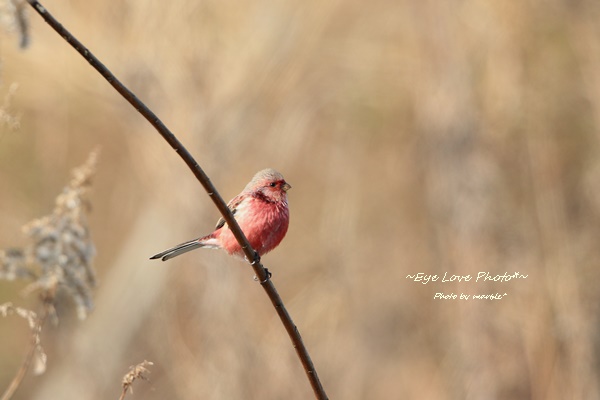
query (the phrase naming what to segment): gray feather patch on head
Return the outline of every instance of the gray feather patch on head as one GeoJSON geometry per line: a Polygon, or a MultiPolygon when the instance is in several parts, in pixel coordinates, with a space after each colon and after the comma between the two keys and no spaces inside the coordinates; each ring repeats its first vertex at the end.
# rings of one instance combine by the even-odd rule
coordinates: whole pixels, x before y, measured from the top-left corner
{"type": "Polygon", "coordinates": [[[270,168],[266,168],[256,173],[252,179],[245,188],[244,191],[250,191],[256,188],[257,184],[264,182],[267,182],[285,180],[282,174],[275,170],[270,168]]]}

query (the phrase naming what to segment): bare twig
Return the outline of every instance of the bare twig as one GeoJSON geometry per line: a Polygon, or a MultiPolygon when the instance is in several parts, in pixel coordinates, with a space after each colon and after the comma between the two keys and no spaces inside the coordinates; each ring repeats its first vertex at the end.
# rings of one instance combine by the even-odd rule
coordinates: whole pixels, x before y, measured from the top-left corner
{"type": "Polygon", "coordinates": [[[143,362],[131,367],[129,372],[123,377],[122,384],[122,393],[118,400],[123,400],[125,397],[128,391],[133,392],[132,385],[135,380],[139,378],[144,380],[148,380],[147,376],[145,376],[151,372],[145,367],[153,366],[153,363],[145,360],[143,362]]]}
{"type": "Polygon", "coordinates": [[[36,0],[27,0],[45,21],[102,75],[134,108],[144,116],[148,121],[179,155],[202,185],[225,220],[232,232],[244,251],[246,258],[250,261],[255,273],[277,312],[290,338],[304,368],[317,399],[327,399],[327,396],[319,379],[315,368],[298,330],[282,301],[259,258],[237,223],[227,205],[203,170],[187,150],[175,136],[152,111],[127,88],[78,40],[69,32],[36,0]]]}

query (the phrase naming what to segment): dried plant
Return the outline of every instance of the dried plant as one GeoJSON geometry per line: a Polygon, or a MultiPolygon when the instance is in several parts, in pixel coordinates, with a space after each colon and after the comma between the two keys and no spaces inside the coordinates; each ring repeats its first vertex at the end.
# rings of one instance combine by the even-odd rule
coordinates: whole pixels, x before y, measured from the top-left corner
{"type": "Polygon", "coordinates": [[[26,320],[31,331],[33,360],[35,361],[34,372],[38,375],[45,373],[47,356],[42,347],[40,338],[41,328],[40,320],[35,312],[20,307],[16,307],[10,302],[8,302],[0,305],[0,316],[7,317],[7,316],[16,315],[26,320]]]}
{"type": "Polygon", "coordinates": [[[19,45],[22,49],[27,47],[29,43],[29,25],[25,5],[27,4],[22,0],[4,0],[0,2],[0,25],[10,32],[17,31],[19,35],[19,45]]]}
{"type": "Polygon", "coordinates": [[[123,377],[122,384],[123,389],[120,398],[120,400],[124,399],[128,391],[130,391],[133,393],[132,385],[135,380],[139,378],[144,380],[148,380],[147,376],[145,376],[151,372],[146,368],[153,365],[151,361],[144,360],[143,362],[131,367],[128,373],[123,377]]]}
{"type": "Polygon", "coordinates": [[[56,289],[65,292],[76,304],[78,318],[84,319],[93,306],[91,290],[95,283],[95,275],[92,265],[95,249],[89,231],[86,215],[86,211],[89,207],[87,197],[99,152],[93,151],[84,165],[75,169],[70,183],[56,199],[55,208],[51,214],[35,220],[24,226],[23,231],[33,242],[22,249],[11,249],[0,251],[0,279],[34,278],[34,282],[25,289],[27,293],[40,290],[45,296],[56,289]]]}
{"type": "Polygon", "coordinates": [[[55,207],[51,214],[31,222],[23,228],[24,233],[31,239],[31,243],[22,249],[0,250],[0,279],[12,280],[19,279],[30,279],[34,281],[24,289],[26,293],[39,292],[42,303],[42,309],[39,316],[35,312],[16,307],[9,303],[0,306],[0,315],[16,314],[28,320],[32,333],[32,341],[31,346],[20,368],[1,398],[3,400],[10,399],[20,384],[32,361],[36,360],[36,373],[44,373],[46,358],[40,343],[40,334],[47,318],[52,317],[56,320],[55,305],[58,291],[75,302],[78,317],[83,320],[92,308],[92,288],[95,284],[95,275],[92,265],[92,261],[95,251],[85,214],[89,207],[87,196],[95,170],[98,152],[94,150],[82,166],[73,170],[73,176],[70,182],[56,199],[55,207]]]}
{"type": "Polygon", "coordinates": [[[19,85],[16,83],[12,83],[9,87],[0,106],[0,127],[7,130],[13,131],[17,130],[20,126],[20,115],[13,112],[12,107],[12,101],[14,97],[19,85]]]}

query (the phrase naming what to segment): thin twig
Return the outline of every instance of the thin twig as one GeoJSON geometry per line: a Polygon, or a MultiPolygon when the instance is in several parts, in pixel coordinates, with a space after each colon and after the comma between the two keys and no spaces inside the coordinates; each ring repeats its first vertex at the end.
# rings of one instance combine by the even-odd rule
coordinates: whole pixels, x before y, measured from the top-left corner
{"type": "Polygon", "coordinates": [[[127,88],[78,40],[69,32],[36,0],[27,0],[46,22],[102,75],[134,108],[144,116],[148,121],[179,155],[202,185],[225,220],[233,234],[243,250],[262,286],[269,297],[289,335],[293,345],[300,359],[317,399],[326,400],[327,396],[319,379],[315,368],[298,330],[286,309],[272,282],[268,277],[265,269],[242,231],[222,198],[206,174],[183,145],[155,114],[127,88]]]}

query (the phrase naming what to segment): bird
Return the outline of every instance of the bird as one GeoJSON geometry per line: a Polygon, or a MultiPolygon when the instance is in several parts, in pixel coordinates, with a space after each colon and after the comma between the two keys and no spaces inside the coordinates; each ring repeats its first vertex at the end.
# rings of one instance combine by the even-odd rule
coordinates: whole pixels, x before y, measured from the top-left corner
{"type": "MultiPolygon", "coordinates": [[[[286,235],[289,224],[289,213],[287,191],[292,187],[285,180],[282,174],[271,168],[267,168],[256,173],[240,194],[234,197],[227,205],[257,255],[257,259],[277,247],[286,235]]],[[[224,219],[220,218],[217,223],[214,231],[207,235],[183,243],[154,255],[150,259],[161,259],[165,261],[198,248],[223,249],[229,254],[238,258],[244,258],[244,252],[224,219]]]]}

